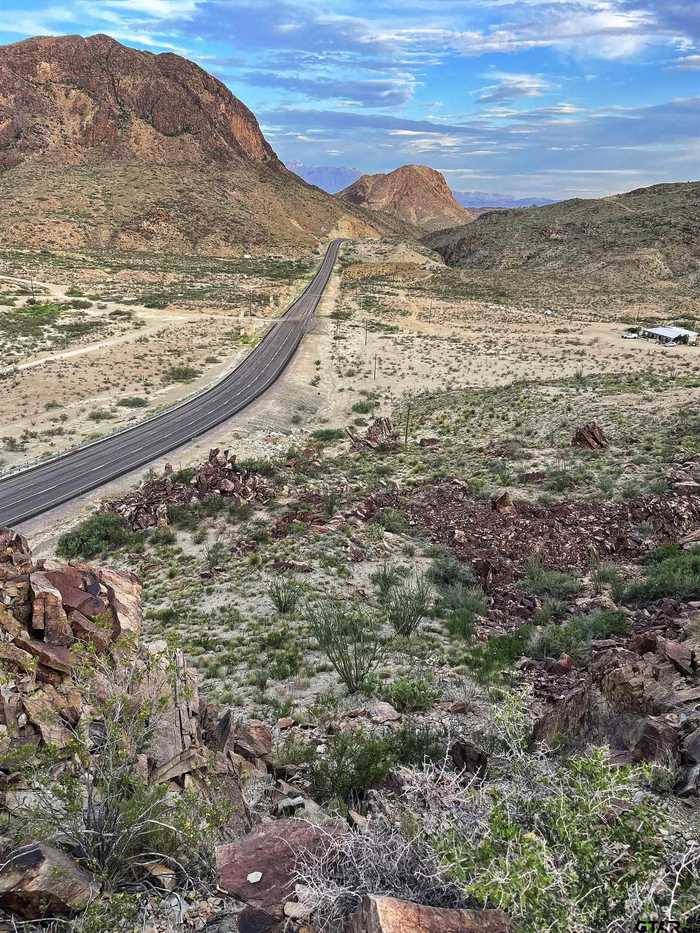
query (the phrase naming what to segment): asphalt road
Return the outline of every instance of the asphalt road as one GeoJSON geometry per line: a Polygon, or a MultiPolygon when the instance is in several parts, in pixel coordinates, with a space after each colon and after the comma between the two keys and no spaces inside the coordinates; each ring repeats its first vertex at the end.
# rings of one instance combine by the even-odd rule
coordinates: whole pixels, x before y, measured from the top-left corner
{"type": "Polygon", "coordinates": [[[293,356],[315,312],[332,272],[343,239],[337,239],[329,245],[320,269],[312,281],[239,366],[211,388],[137,425],[0,480],[0,526],[13,526],[127,473],[183,445],[239,412],[266,391],[279,377],[293,356]]]}

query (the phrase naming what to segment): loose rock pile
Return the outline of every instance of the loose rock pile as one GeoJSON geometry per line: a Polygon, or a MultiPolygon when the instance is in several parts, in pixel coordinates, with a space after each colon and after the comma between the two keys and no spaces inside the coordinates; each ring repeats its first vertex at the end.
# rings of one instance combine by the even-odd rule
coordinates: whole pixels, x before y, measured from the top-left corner
{"type": "Polygon", "coordinates": [[[216,448],[209,451],[207,462],[194,467],[191,476],[184,478],[174,472],[172,465],[167,465],[163,476],[145,480],[137,491],[109,501],[102,506],[103,511],[116,513],[124,518],[131,528],[136,530],[169,524],[168,508],[172,506],[188,506],[209,496],[220,496],[230,500],[237,505],[250,501],[268,502],[272,495],[271,488],[260,475],[240,469],[236,463],[236,456],[227,451],[216,448]]]}

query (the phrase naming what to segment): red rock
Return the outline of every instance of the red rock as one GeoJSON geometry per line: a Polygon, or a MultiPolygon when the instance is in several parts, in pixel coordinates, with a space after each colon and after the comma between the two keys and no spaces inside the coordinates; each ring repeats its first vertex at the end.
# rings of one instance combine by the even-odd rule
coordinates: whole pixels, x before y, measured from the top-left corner
{"type": "Polygon", "coordinates": [[[75,663],[75,658],[67,648],[58,646],[52,646],[27,636],[15,638],[15,644],[24,650],[37,657],[41,664],[55,671],[66,674],[71,671],[75,663]]]}
{"type": "MultiPolygon", "coordinates": [[[[264,825],[248,835],[234,842],[216,847],[216,862],[220,887],[252,907],[273,913],[277,916],[281,916],[284,904],[294,891],[293,875],[295,862],[299,853],[305,850],[313,851],[324,845],[329,837],[329,832],[302,820],[286,819],[264,825]],[[254,872],[262,872],[262,879],[254,884],[246,879],[254,872]]],[[[331,832],[343,830],[339,827],[331,832]]]]}
{"type": "Polygon", "coordinates": [[[363,899],[360,909],[348,918],[345,927],[345,933],[510,933],[512,926],[508,917],[501,910],[466,910],[433,908],[389,897],[370,896],[363,899]]]}
{"type": "Polygon", "coordinates": [[[46,844],[32,843],[12,851],[3,861],[3,866],[0,872],[0,904],[28,919],[38,919],[55,914],[68,914],[83,908],[99,894],[99,886],[68,855],[46,844]]]}
{"type": "Polygon", "coordinates": [[[296,720],[290,717],[281,717],[277,723],[277,727],[282,731],[287,730],[291,728],[296,724],[296,720]]]}

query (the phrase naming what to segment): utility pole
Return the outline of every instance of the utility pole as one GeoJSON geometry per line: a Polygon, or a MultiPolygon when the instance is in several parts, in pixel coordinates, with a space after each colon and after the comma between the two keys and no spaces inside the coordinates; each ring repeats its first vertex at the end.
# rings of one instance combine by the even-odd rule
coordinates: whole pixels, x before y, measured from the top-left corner
{"type": "Polygon", "coordinates": [[[375,354],[374,359],[374,379],[376,382],[377,368],[377,354],[375,354]]]}

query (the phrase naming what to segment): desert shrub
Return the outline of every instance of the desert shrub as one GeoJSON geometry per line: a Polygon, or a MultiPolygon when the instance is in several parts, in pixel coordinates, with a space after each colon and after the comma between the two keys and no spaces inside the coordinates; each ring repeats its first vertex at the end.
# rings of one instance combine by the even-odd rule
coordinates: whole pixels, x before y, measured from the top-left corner
{"type": "Polygon", "coordinates": [[[427,710],[438,697],[440,693],[429,679],[422,677],[413,678],[405,677],[398,678],[386,687],[383,692],[384,698],[401,712],[409,712],[427,710]]]}
{"type": "Polygon", "coordinates": [[[231,817],[231,808],[196,793],[170,794],[165,784],[150,784],[138,766],[138,759],[149,746],[160,717],[159,700],[142,697],[138,705],[128,693],[122,694],[115,685],[115,695],[96,706],[99,743],[94,728],[84,734],[76,731],[61,768],[57,768],[56,752],[46,751],[27,764],[24,775],[30,803],[19,803],[8,815],[3,831],[16,844],[39,840],[67,849],[73,858],[102,884],[104,892],[131,890],[143,886],[149,878],[145,865],[155,860],[170,868],[182,887],[214,882],[213,847],[218,829],[231,817]]]}
{"type": "Polygon", "coordinates": [[[336,734],[327,742],[325,752],[313,760],[310,769],[310,779],[315,798],[322,800],[337,799],[347,804],[359,801],[369,789],[381,784],[393,768],[402,765],[422,765],[425,760],[437,760],[444,752],[444,740],[428,727],[405,723],[397,730],[388,735],[372,734],[360,731],[336,734]]]}
{"type": "Polygon", "coordinates": [[[465,665],[471,669],[476,679],[483,683],[489,682],[502,674],[511,670],[515,662],[526,653],[528,643],[533,631],[533,626],[526,624],[515,631],[494,637],[483,643],[477,643],[467,648],[463,658],[465,665]]]}
{"type": "Polygon", "coordinates": [[[330,442],[343,439],[345,437],[345,433],[342,429],[332,428],[322,428],[312,432],[311,437],[315,440],[322,442],[330,442]]]}
{"type": "Polygon", "coordinates": [[[625,616],[621,611],[609,610],[600,610],[585,616],[575,617],[561,625],[551,624],[535,630],[532,634],[526,647],[527,654],[534,658],[558,657],[567,653],[577,664],[586,661],[590,655],[592,641],[596,639],[604,639],[614,635],[623,635],[629,633],[629,624],[625,616]]]}
{"type": "Polygon", "coordinates": [[[405,518],[398,510],[388,507],[379,510],[373,520],[387,531],[394,533],[400,533],[406,530],[407,526],[407,522],[405,518]]]}
{"type": "Polygon", "coordinates": [[[396,565],[385,561],[378,569],[370,574],[370,580],[377,588],[379,599],[381,602],[385,602],[392,588],[399,584],[403,576],[402,570],[396,565]]]}
{"type": "Polygon", "coordinates": [[[424,617],[429,613],[432,603],[432,594],[430,585],[424,576],[417,576],[414,582],[406,582],[399,586],[393,587],[389,592],[386,599],[386,611],[388,620],[399,635],[408,637],[413,634],[424,617]]]}
{"type": "Polygon", "coordinates": [[[148,542],[154,546],[167,545],[173,545],[176,541],[176,536],[174,532],[171,528],[166,526],[167,527],[158,527],[151,530],[148,536],[148,542]]]}
{"type": "Polygon", "coordinates": [[[529,592],[537,595],[563,599],[576,594],[580,589],[579,581],[567,574],[559,571],[545,569],[540,561],[535,559],[529,562],[526,569],[526,575],[522,585],[529,592]]]}
{"type": "Polygon", "coordinates": [[[163,382],[168,383],[178,382],[185,383],[190,382],[202,375],[200,371],[192,367],[184,365],[179,365],[170,368],[166,371],[163,377],[163,382]]]}
{"type": "Polygon", "coordinates": [[[179,529],[193,531],[197,529],[202,519],[202,514],[198,504],[190,505],[168,505],[168,518],[172,525],[179,529]]]}
{"type": "Polygon", "coordinates": [[[472,833],[463,824],[435,841],[453,878],[461,884],[464,894],[483,906],[499,906],[514,918],[522,933],[580,933],[596,933],[629,916],[629,904],[639,888],[651,882],[663,860],[662,811],[650,798],[640,798],[632,772],[609,766],[607,749],[596,749],[565,761],[561,767],[520,759],[517,767],[533,770],[510,784],[507,792],[491,787],[484,802],[488,811],[484,824],[472,833]]]}
{"type": "Polygon", "coordinates": [[[172,473],[171,478],[174,483],[188,485],[194,477],[196,472],[194,467],[182,467],[172,473]]]}
{"type": "Polygon", "coordinates": [[[270,478],[275,476],[277,472],[277,468],[273,462],[269,460],[260,458],[246,458],[238,461],[237,465],[238,471],[253,473],[270,478]]]}
{"type": "Polygon", "coordinates": [[[440,555],[433,558],[431,565],[427,572],[427,577],[441,592],[445,592],[452,586],[461,585],[466,588],[474,585],[477,581],[476,575],[470,564],[464,563],[449,555],[440,555]]]}
{"type": "Polygon", "coordinates": [[[537,625],[547,625],[560,619],[565,615],[567,610],[566,603],[561,600],[550,597],[545,597],[541,606],[537,609],[533,615],[533,623],[537,625]]]}
{"type": "Polygon", "coordinates": [[[378,402],[374,400],[362,400],[353,404],[351,407],[352,412],[359,414],[369,414],[378,406],[378,402]]]}
{"type": "Polygon", "coordinates": [[[105,420],[109,420],[114,418],[114,414],[110,411],[106,409],[93,409],[88,413],[87,417],[91,420],[96,422],[100,422],[105,420]]]}
{"type": "Polygon", "coordinates": [[[140,543],[143,537],[133,532],[121,516],[111,513],[96,513],[59,537],[56,554],[67,559],[91,558],[108,551],[140,543]]]}
{"type": "Polygon", "coordinates": [[[368,675],[374,671],[383,657],[384,644],[376,619],[363,607],[357,604],[333,599],[327,599],[308,606],[306,612],[311,631],[348,690],[352,693],[360,689],[368,675]]]}
{"type": "Polygon", "coordinates": [[[646,579],[631,585],[624,590],[622,597],[623,602],[634,605],[644,605],[659,599],[670,597],[679,600],[694,600],[700,598],[700,547],[686,551],[672,548],[652,554],[645,571],[646,579]]]}
{"type": "Polygon", "coordinates": [[[447,609],[447,628],[450,635],[469,641],[473,638],[477,616],[485,615],[488,607],[486,598],[482,589],[477,586],[468,587],[461,583],[453,583],[447,588],[441,600],[441,608],[447,609]]]}
{"type": "Polygon", "coordinates": [[[283,615],[288,615],[294,612],[301,598],[304,589],[302,584],[298,581],[290,577],[280,576],[271,583],[269,590],[270,597],[276,609],[283,615]]]}
{"type": "Polygon", "coordinates": [[[129,397],[124,397],[118,400],[116,404],[121,407],[132,408],[134,409],[147,407],[149,403],[147,398],[136,396],[127,396],[129,397]]]}
{"type": "Polygon", "coordinates": [[[358,732],[336,734],[327,742],[325,753],[314,760],[310,768],[310,778],[314,798],[323,801],[335,798],[345,803],[351,803],[362,796],[370,788],[382,784],[395,762],[392,746],[385,737],[358,732]]]}

